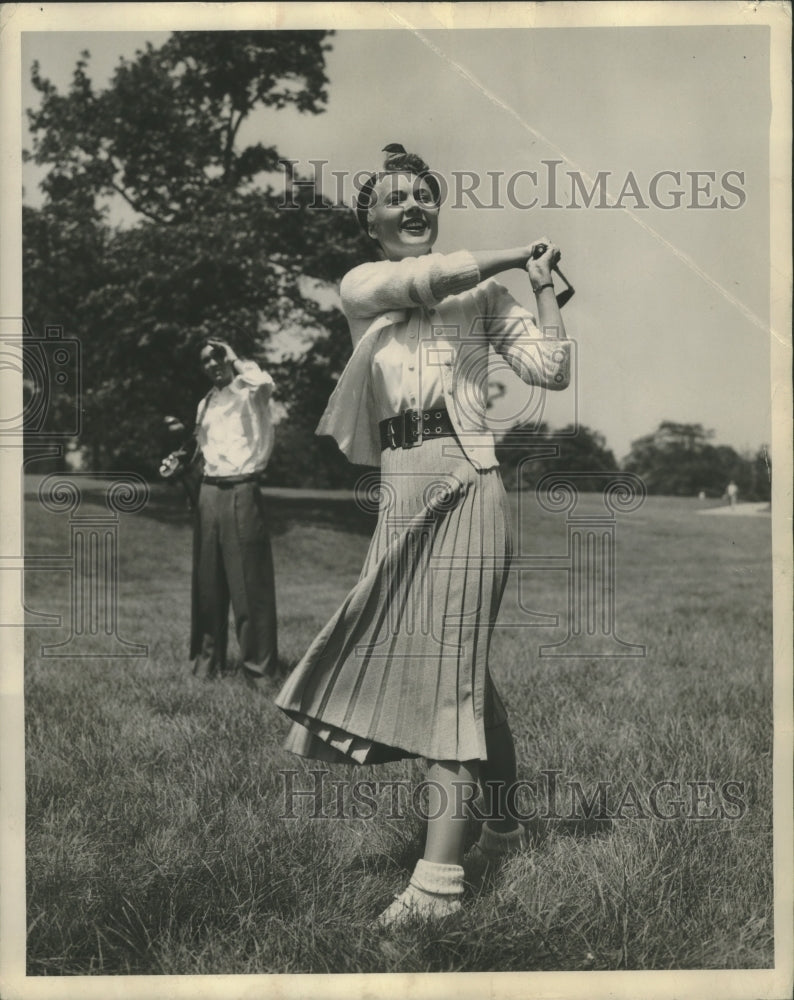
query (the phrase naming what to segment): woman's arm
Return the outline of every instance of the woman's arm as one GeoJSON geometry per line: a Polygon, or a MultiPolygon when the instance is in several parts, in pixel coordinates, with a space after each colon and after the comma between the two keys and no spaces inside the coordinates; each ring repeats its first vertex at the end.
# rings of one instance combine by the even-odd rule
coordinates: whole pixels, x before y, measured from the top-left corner
{"type": "Polygon", "coordinates": [[[538,318],[538,326],[545,338],[562,340],[567,336],[553,285],[552,269],[560,259],[561,254],[558,248],[546,239],[537,242],[546,244],[546,251],[536,259],[531,256],[525,265],[536,299],[538,318]]]}
{"type": "Polygon", "coordinates": [[[532,255],[535,244],[531,246],[525,266],[536,298],[537,308],[537,320],[497,282],[491,281],[483,286],[486,298],[481,308],[487,320],[485,331],[490,343],[524,382],[553,390],[564,390],[571,382],[571,350],[552,283],[552,268],[560,257],[559,249],[544,237],[545,251],[535,259],[532,255]]]}
{"type": "Polygon", "coordinates": [[[507,270],[515,268],[524,269],[527,265],[535,244],[527,246],[501,250],[492,250],[474,251],[472,255],[479,269],[481,280],[485,280],[507,270]]]}
{"type": "Polygon", "coordinates": [[[466,250],[448,254],[430,254],[419,257],[411,257],[398,261],[385,261],[360,265],[345,275],[339,288],[343,309],[348,318],[367,318],[392,309],[404,309],[424,305],[431,308],[448,296],[475,287],[481,279],[480,271],[472,254],[466,250]]]}
{"type": "Polygon", "coordinates": [[[538,325],[544,336],[553,339],[566,339],[566,333],[553,285],[552,269],[561,256],[559,249],[545,237],[527,246],[498,251],[476,251],[472,255],[477,263],[482,281],[512,267],[526,269],[536,296],[538,325]],[[535,247],[540,244],[546,244],[547,250],[536,259],[532,257],[535,247]]]}
{"type": "Polygon", "coordinates": [[[526,246],[503,250],[461,251],[449,254],[433,254],[396,261],[385,261],[360,265],[346,274],[339,286],[343,309],[348,318],[368,318],[390,309],[404,309],[422,305],[431,308],[448,296],[473,288],[482,281],[506,270],[514,268],[527,268],[534,289],[538,289],[538,310],[541,327],[548,336],[564,338],[565,334],[553,290],[541,287],[551,281],[551,268],[561,255],[558,249],[545,237],[526,246]],[[541,242],[547,245],[545,253],[536,260],[532,256],[535,247],[541,242]]]}

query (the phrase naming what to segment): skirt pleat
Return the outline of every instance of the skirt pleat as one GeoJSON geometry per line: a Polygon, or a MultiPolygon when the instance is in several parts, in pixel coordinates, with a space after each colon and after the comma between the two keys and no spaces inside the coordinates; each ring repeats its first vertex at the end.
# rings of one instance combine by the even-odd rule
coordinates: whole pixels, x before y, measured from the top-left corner
{"type": "Polygon", "coordinates": [[[468,461],[455,437],[423,442],[420,447],[384,452],[379,488],[378,522],[358,581],[285,683],[275,702],[294,720],[285,747],[305,757],[356,764],[419,756],[435,760],[487,760],[485,730],[506,721],[505,711],[487,670],[490,640],[505,585],[512,550],[506,497],[498,469],[479,471],[468,461]]]}

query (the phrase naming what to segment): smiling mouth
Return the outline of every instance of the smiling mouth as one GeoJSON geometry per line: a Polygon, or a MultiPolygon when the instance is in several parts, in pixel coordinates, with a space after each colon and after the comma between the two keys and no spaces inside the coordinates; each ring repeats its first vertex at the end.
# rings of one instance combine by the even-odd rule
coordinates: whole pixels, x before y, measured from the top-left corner
{"type": "Polygon", "coordinates": [[[401,230],[413,234],[422,234],[429,228],[425,219],[411,219],[402,224],[401,230]]]}

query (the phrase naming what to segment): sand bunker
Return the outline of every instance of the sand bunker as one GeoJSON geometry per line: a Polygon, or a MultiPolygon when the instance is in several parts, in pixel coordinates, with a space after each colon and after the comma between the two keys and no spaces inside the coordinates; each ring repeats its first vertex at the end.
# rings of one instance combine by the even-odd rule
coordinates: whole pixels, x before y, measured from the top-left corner
{"type": "Polygon", "coordinates": [[[761,502],[759,503],[740,503],[734,506],[726,505],[711,508],[704,510],[698,511],[699,514],[709,515],[744,516],[771,516],[771,504],[767,502],[761,502]]]}

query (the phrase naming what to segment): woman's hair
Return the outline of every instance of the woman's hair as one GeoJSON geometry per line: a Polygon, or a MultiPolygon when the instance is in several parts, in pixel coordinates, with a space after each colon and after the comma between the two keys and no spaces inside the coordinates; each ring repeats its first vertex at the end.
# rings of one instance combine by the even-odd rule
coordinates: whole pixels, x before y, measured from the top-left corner
{"type": "Polygon", "coordinates": [[[438,180],[425,161],[418,154],[407,152],[399,143],[392,143],[383,148],[386,155],[383,170],[372,174],[363,185],[356,198],[355,212],[361,229],[368,235],[368,211],[372,203],[375,185],[385,176],[391,174],[407,173],[415,175],[426,182],[437,204],[442,199],[438,180]]]}

